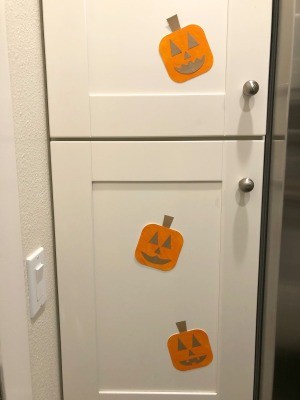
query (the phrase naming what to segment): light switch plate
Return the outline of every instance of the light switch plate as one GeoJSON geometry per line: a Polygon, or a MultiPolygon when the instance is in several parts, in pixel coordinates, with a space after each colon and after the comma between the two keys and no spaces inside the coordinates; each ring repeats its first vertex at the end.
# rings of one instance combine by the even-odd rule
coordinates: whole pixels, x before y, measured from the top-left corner
{"type": "Polygon", "coordinates": [[[30,312],[31,318],[33,318],[46,301],[45,271],[44,250],[41,246],[40,248],[30,255],[26,260],[29,288],[30,312]]]}

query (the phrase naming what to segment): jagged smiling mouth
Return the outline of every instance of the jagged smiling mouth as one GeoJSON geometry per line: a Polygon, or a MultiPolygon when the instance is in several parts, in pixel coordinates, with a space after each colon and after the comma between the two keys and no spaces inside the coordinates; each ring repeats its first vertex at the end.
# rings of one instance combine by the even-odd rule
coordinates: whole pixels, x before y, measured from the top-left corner
{"type": "Polygon", "coordinates": [[[195,363],[197,364],[202,362],[207,356],[205,355],[199,357],[195,357],[189,360],[180,361],[180,365],[181,364],[185,366],[189,366],[195,363]]]}
{"type": "Polygon", "coordinates": [[[197,71],[202,67],[205,62],[205,55],[203,55],[200,59],[198,58],[195,59],[195,61],[189,61],[187,64],[183,64],[179,67],[175,67],[175,70],[180,73],[183,74],[191,74],[197,71]]]}
{"type": "Polygon", "coordinates": [[[161,265],[168,263],[172,260],[168,259],[162,259],[157,256],[150,256],[143,252],[142,253],[143,256],[148,262],[156,264],[161,265]]]}

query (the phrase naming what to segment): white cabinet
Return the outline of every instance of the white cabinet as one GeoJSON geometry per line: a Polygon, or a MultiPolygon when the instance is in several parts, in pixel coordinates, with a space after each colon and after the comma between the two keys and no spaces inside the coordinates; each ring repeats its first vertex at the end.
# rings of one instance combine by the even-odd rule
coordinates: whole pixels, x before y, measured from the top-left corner
{"type": "MultiPolygon", "coordinates": [[[[261,202],[264,144],[266,121],[272,0],[164,0],[43,0],[55,219],[64,396],[65,400],[186,400],[192,397],[198,400],[252,400],[253,387],[261,202]],[[169,336],[178,334],[176,323],[186,321],[188,330],[204,330],[208,336],[213,355],[212,362],[200,368],[179,370],[174,367],[167,346],[169,336]],[[159,53],[160,41],[166,36],[167,57],[182,57],[181,73],[197,74],[181,84],[172,80],[159,53]],[[157,226],[157,235],[147,239],[147,251],[139,253],[147,261],[140,263],[134,256],[142,229],[149,224],[157,226]],[[183,243],[176,265],[161,267],[173,259],[171,230],[181,232],[183,243]],[[261,88],[254,97],[243,96],[243,84],[249,80],[256,80],[261,88]],[[247,176],[255,182],[254,190],[247,194],[239,190],[239,181],[247,176]],[[210,60],[206,40],[213,55],[212,68],[198,75],[195,65],[210,60]],[[176,13],[183,29],[169,29],[166,20],[176,13]],[[171,227],[162,226],[164,215],[175,217],[171,227]],[[170,232],[170,238],[163,239],[159,232],[170,232]]],[[[189,357],[195,350],[191,346],[199,341],[193,332],[183,333],[177,350],[186,352],[181,364],[196,363],[208,354],[189,357]],[[181,342],[184,335],[190,335],[190,344],[181,342]]]]}
{"type": "Polygon", "coordinates": [[[260,140],[248,141],[173,141],[51,142],[53,174],[57,255],[62,345],[64,390],[66,399],[126,399],[187,399],[191,396],[201,399],[229,400],[234,398],[251,399],[253,388],[254,356],[261,194],[264,142],[260,140]],[[176,266],[170,271],[162,271],[139,264],[135,259],[135,250],[141,231],[145,225],[152,223],[160,225],[165,214],[174,216],[172,228],[179,231],[185,240],[176,266]],[[202,329],[208,334],[214,358],[210,365],[190,371],[179,371],[173,367],[167,348],[168,337],[177,332],[176,322],[186,319],[189,329],[202,329]],[[238,188],[239,179],[249,175],[255,181],[255,189],[250,193],[243,193],[238,188]]]}
{"type": "Polygon", "coordinates": [[[114,0],[109,2],[104,0],[43,0],[50,127],[50,133],[53,138],[88,137],[185,137],[253,135],[265,136],[272,0],[190,0],[186,2],[179,0],[114,0]],[[178,15],[182,27],[196,24],[204,30],[214,58],[213,67],[206,73],[183,83],[176,83],[170,79],[160,56],[159,47],[161,39],[170,33],[166,20],[174,14],[178,15]],[[242,96],[243,84],[252,78],[260,84],[260,90],[255,98],[247,99],[242,96]]]}

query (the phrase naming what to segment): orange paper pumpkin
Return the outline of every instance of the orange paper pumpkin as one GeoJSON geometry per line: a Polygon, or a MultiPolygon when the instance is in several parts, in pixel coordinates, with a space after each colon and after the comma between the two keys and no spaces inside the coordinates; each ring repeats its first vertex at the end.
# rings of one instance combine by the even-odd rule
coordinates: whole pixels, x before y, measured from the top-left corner
{"type": "Polygon", "coordinates": [[[181,29],[177,15],[175,15],[167,20],[170,26],[172,33],[164,37],[161,41],[159,47],[160,54],[170,77],[173,80],[180,83],[196,77],[209,71],[213,64],[213,55],[203,29],[199,26],[195,25],[189,25],[181,29]]]}
{"type": "Polygon", "coordinates": [[[181,321],[176,324],[180,333],[171,336],[168,341],[168,347],[172,362],[175,368],[181,371],[184,371],[199,368],[206,366],[212,362],[213,356],[208,336],[203,330],[195,329],[187,331],[186,321],[181,321]]]}
{"type": "Polygon", "coordinates": [[[145,226],[142,231],[139,240],[135,253],[135,257],[138,262],[149,267],[166,271],[171,270],[176,265],[183,243],[183,236],[177,231],[170,229],[173,219],[173,217],[167,216],[165,214],[163,225],[151,224],[145,226]]]}

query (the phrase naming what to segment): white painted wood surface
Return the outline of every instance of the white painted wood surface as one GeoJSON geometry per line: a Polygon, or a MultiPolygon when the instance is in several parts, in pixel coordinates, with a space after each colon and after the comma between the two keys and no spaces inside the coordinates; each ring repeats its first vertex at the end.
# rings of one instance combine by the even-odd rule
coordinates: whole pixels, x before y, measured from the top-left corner
{"type": "Polygon", "coordinates": [[[221,245],[220,294],[220,302],[219,367],[219,392],[221,400],[230,400],[234,399],[253,400],[254,361],[258,272],[259,262],[260,227],[262,186],[264,151],[264,141],[229,141],[224,143],[223,160],[223,180],[221,245]],[[249,193],[241,193],[238,188],[238,181],[245,177],[250,177],[256,183],[253,191],[249,193]]]}
{"type": "Polygon", "coordinates": [[[85,6],[85,0],[43,0],[43,15],[45,42],[48,104],[49,112],[50,136],[57,137],[83,137],[90,136],[90,118],[88,76],[88,60],[86,35],[85,6]]]}
{"type": "Polygon", "coordinates": [[[130,399],[183,400],[189,398],[227,400],[252,398],[261,193],[264,141],[177,141],[158,141],[162,137],[265,135],[271,12],[271,1],[191,0],[188,5],[178,1],[114,1],[109,5],[102,0],[44,0],[44,11],[51,136],[71,138],[89,137],[98,138],[154,137],[157,141],[56,142],[51,144],[52,156],[62,344],[64,391],[66,400],[130,399]],[[170,80],[158,53],[159,40],[168,33],[165,20],[177,12],[183,26],[196,23],[204,28],[215,57],[212,71],[181,85],[170,80]],[[175,216],[174,227],[183,232],[187,240],[177,267],[169,273],[163,273],[135,264],[133,254],[141,227],[149,222],[160,223],[167,207],[175,216]],[[175,321],[186,318],[189,328],[203,328],[210,334],[215,359],[209,367],[183,373],[172,368],[165,346],[168,336],[176,331],[175,321]],[[250,79],[258,80],[261,89],[255,98],[246,100],[242,95],[243,84],[250,79]],[[249,194],[240,194],[237,182],[246,175],[255,180],[255,190],[249,194]]]}
{"type": "Polygon", "coordinates": [[[142,141],[120,141],[96,142],[92,143],[92,178],[94,182],[99,181],[152,181],[156,182],[179,181],[186,181],[188,176],[188,181],[221,181],[222,173],[222,141],[213,142],[205,141],[201,142],[163,141],[155,141],[146,143],[142,141]]]}
{"type": "Polygon", "coordinates": [[[186,399],[191,396],[201,399],[231,400],[235,398],[250,400],[252,396],[260,217],[262,174],[264,141],[244,141],[218,142],[207,142],[142,142],[147,154],[151,156],[153,177],[151,181],[148,163],[142,164],[136,142],[128,142],[121,152],[122,144],[115,143],[116,148],[105,143],[73,142],[55,142],[51,144],[52,151],[55,215],[60,301],[65,400],[93,399],[120,400],[155,398],[157,400],[186,399]],[[175,217],[174,228],[184,233],[186,239],[181,258],[173,271],[165,273],[138,265],[134,260],[134,249],[142,225],[151,222],[161,223],[160,216],[167,207],[175,217]],[[206,328],[211,338],[215,359],[209,367],[186,372],[173,371],[166,349],[167,336],[176,332],[175,322],[186,317],[189,328],[206,328]],[[166,143],[166,163],[172,159],[188,159],[188,154],[196,170],[204,169],[199,161],[208,157],[216,162],[215,182],[207,169],[207,178],[201,172],[197,181],[187,161],[186,175],[173,181],[172,169],[165,173],[165,184],[157,179],[156,168],[160,168],[160,146],[166,143]],[[255,181],[255,190],[249,194],[240,194],[237,181],[248,175],[255,181]],[[101,171],[105,159],[107,172],[115,162],[122,167],[103,175],[101,171]],[[132,173],[133,169],[144,171],[145,181],[132,173]],[[126,161],[131,157],[126,180],[126,162],[122,161],[122,152],[126,161]],[[220,146],[223,147],[223,161],[220,165],[220,146]],[[136,344],[136,355],[132,346],[131,336],[136,344]],[[132,362],[125,362],[132,353],[132,362]],[[193,153],[190,146],[197,148],[197,152],[193,153]]]}
{"type": "Polygon", "coordinates": [[[267,101],[268,91],[269,67],[270,41],[272,13],[272,0],[229,0],[228,23],[227,58],[225,114],[225,135],[256,135],[261,136],[266,134],[267,101]],[[249,80],[256,80],[259,84],[260,88],[258,93],[250,98],[242,95],[242,90],[244,83],[249,80]]]}
{"type": "Polygon", "coordinates": [[[160,94],[156,95],[116,95],[112,96],[108,95],[94,96],[90,96],[91,112],[91,132],[93,137],[156,137],[171,136],[175,137],[184,136],[205,136],[222,135],[224,123],[224,94],[200,94],[164,95],[160,94]]]}
{"type": "Polygon", "coordinates": [[[217,93],[225,91],[226,47],[227,23],[227,6],[228,0],[189,0],[187,4],[179,0],[142,0],[144,1],[130,0],[126,2],[122,0],[112,0],[109,4],[104,0],[86,0],[89,50],[90,94],[126,94],[131,93],[148,95],[159,93],[164,94],[217,93]],[[214,55],[214,64],[210,72],[181,84],[170,80],[158,51],[160,40],[171,32],[166,19],[177,13],[182,28],[192,24],[199,25],[204,29],[214,55]]]}
{"type": "Polygon", "coordinates": [[[109,4],[103,0],[43,0],[50,121],[50,133],[52,137],[110,137],[181,136],[264,135],[266,127],[266,112],[267,102],[272,1],[248,0],[190,0],[187,4],[178,0],[160,2],[156,0],[130,1],[115,0],[109,4]],[[165,19],[177,13],[182,27],[191,24],[197,24],[204,28],[214,56],[214,65],[209,72],[181,84],[173,82],[168,76],[158,51],[159,41],[169,32],[165,19]],[[250,79],[256,79],[260,85],[260,91],[254,98],[246,100],[242,95],[243,84],[250,79]],[[164,98],[169,95],[167,104],[164,98]],[[225,107],[222,99],[225,95],[225,107]]]}
{"type": "Polygon", "coordinates": [[[93,284],[94,280],[93,261],[93,223],[92,218],[91,147],[90,142],[51,142],[53,193],[55,209],[55,222],[57,267],[59,299],[59,309],[61,329],[62,365],[63,390],[65,400],[93,400],[98,398],[96,393],[97,383],[96,336],[96,321],[93,312],[95,306],[93,284]]]}
{"type": "Polygon", "coordinates": [[[218,351],[217,347],[218,333],[219,271],[220,258],[221,182],[207,182],[206,178],[201,181],[189,182],[188,168],[187,175],[175,182],[155,182],[155,172],[151,182],[127,182],[123,179],[119,182],[96,182],[93,187],[93,204],[96,306],[98,341],[98,374],[99,390],[102,395],[104,390],[144,392],[142,391],[159,391],[158,398],[166,391],[193,393],[193,392],[216,393],[217,387],[218,351]],[[180,231],[184,239],[183,247],[176,265],[171,271],[163,272],[141,265],[133,257],[143,226],[153,223],[161,225],[165,214],[175,216],[171,228],[180,231]],[[173,367],[167,347],[167,340],[173,334],[178,332],[175,322],[186,320],[188,329],[199,328],[207,332],[214,355],[214,362],[204,368],[183,373],[173,367]]]}

